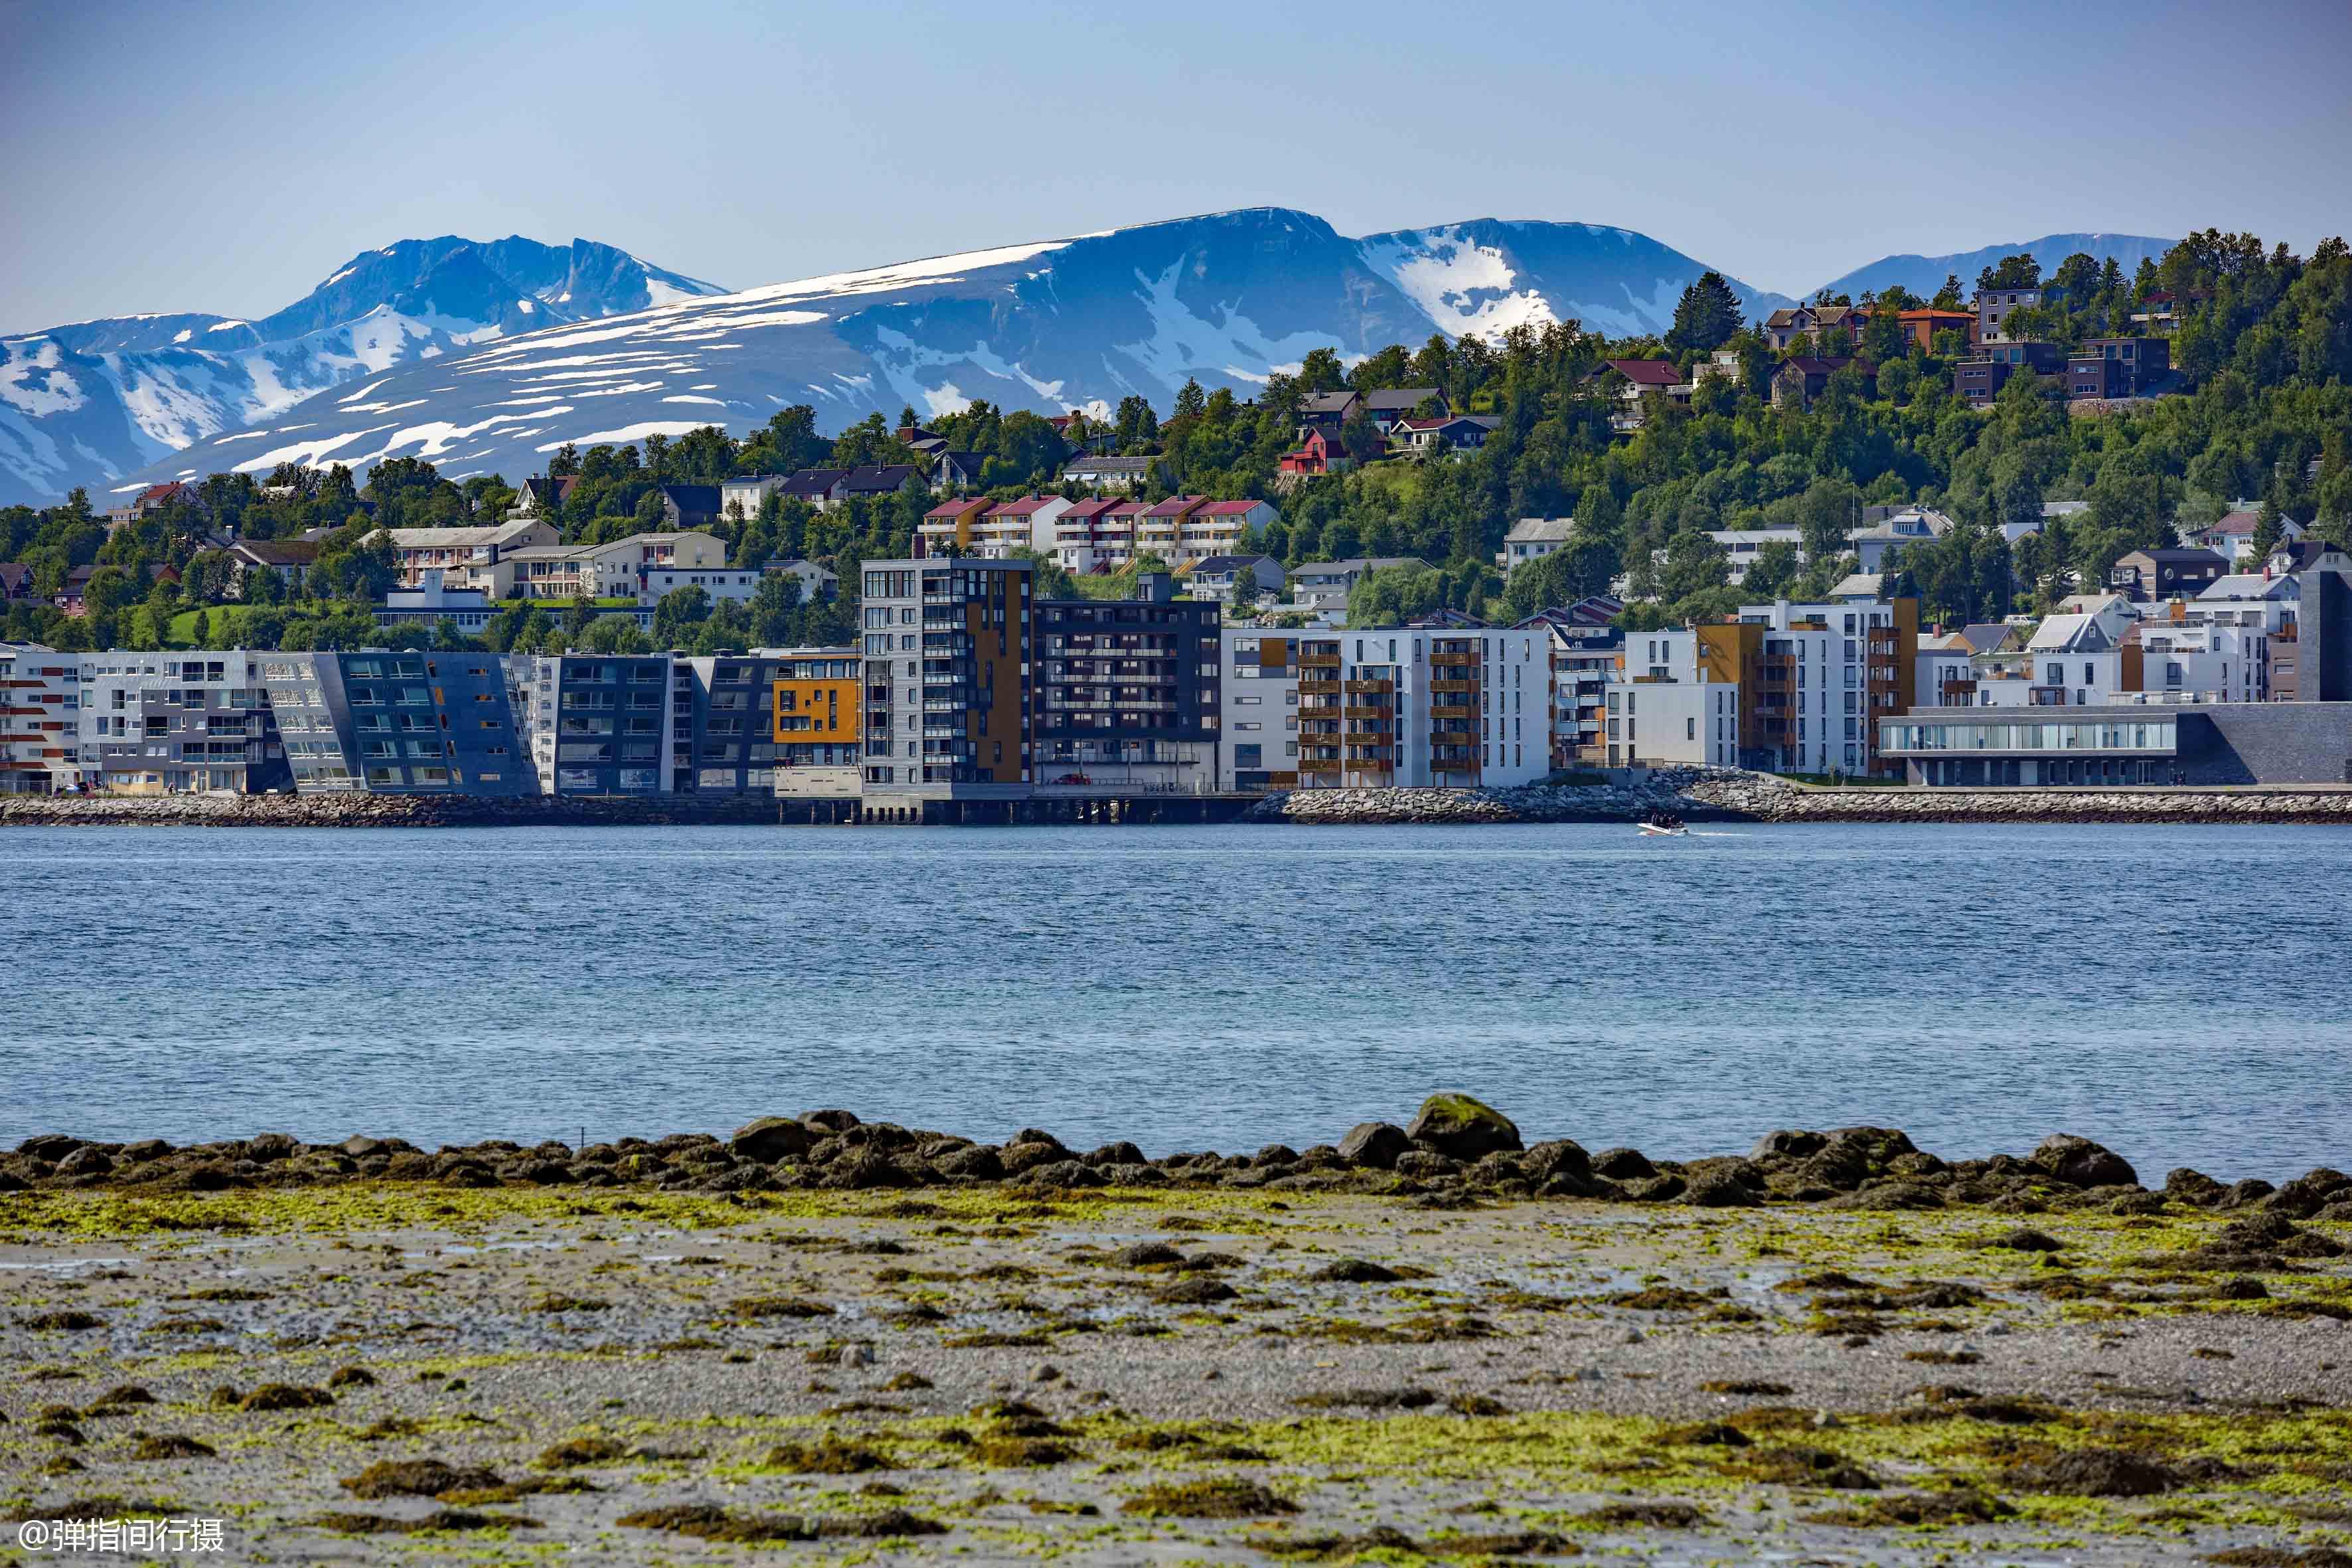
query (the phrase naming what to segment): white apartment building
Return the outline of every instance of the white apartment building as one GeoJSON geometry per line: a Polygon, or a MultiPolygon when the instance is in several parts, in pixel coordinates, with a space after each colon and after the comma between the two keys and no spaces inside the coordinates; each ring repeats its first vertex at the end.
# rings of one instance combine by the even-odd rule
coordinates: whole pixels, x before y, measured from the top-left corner
{"type": "Polygon", "coordinates": [[[1507,785],[1539,781],[1549,772],[1551,704],[1549,637],[1538,628],[1411,626],[1297,633],[1300,730],[1299,786],[1339,787],[1507,785]]]}
{"type": "Polygon", "coordinates": [[[1298,784],[1299,727],[1299,636],[1226,626],[1221,629],[1220,712],[1217,768],[1218,788],[1227,791],[1293,788],[1298,784]]]}
{"type": "Polygon", "coordinates": [[[715,570],[726,566],[726,545],[714,536],[698,531],[639,532],[604,544],[533,545],[507,552],[502,561],[513,567],[513,594],[530,599],[622,598],[640,600],[651,573],[659,568],[715,570]]]}
{"type": "Polygon", "coordinates": [[[1605,686],[1607,763],[1611,766],[1644,767],[1698,765],[1737,767],[1739,749],[1739,689],[1737,683],[1709,679],[1706,664],[1693,660],[1685,664],[1689,679],[1619,672],[1605,686]]]}
{"type": "Polygon", "coordinates": [[[480,589],[495,599],[509,596],[516,574],[509,560],[517,550],[557,546],[562,535],[554,523],[541,520],[521,519],[490,526],[385,530],[392,544],[400,587],[422,587],[425,571],[441,571],[444,586],[453,589],[480,589]]]}
{"type": "Polygon", "coordinates": [[[58,652],[39,645],[0,642],[0,794],[52,794],[73,789],[79,784],[79,671],[83,656],[58,652]]]}
{"type": "Polygon", "coordinates": [[[637,603],[646,606],[657,605],[667,594],[687,586],[701,586],[714,604],[724,601],[747,603],[754,596],[764,574],[761,570],[726,567],[689,567],[670,565],[647,568],[637,592],[637,603]]]}

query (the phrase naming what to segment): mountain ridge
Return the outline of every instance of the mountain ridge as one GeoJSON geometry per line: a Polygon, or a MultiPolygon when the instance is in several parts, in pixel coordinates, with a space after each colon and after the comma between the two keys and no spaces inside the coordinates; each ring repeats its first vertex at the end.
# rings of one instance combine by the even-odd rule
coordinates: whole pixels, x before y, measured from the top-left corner
{"type": "MultiPolygon", "coordinates": [[[[110,491],[226,468],[261,471],[285,461],[368,466],[391,456],[425,457],[453,474],[535,472],[556,447],[685,432],[705,423],[747,428],[792,403],[813,404],[825,431],[908,405],[929,417],[982,397],[1006,408],[1108,410],[1132,394],[1163,406],[1187,378],[1245,393],[1319,347],[1355,356],[1437,332],[1486,335],[1570,318],[1616,337],[1664,333],[1682,289],[1710,267],[1638,231],[1603,224],[1479,217],[1351,237],[1301,209],[1263,205],[940,255],[726,292],[604,246],[438,237],[361,252],[300,301],[258,321],[194,315],[113,318],[0,341],[0,500],[52,499],[74,482],[110,491]]],[[[1830,287],[1889,268],[1937,268],[2009,247],[1940,258],[1885,257],[1830,287]]],[[[1750,318],[1796,301],[1726,275],[1750,318]]]]}
{"type": "Polygon", "coordinates": [[[675,300],[723,293],[719,286],[653,266],[613,247],[581,238],[555,247],[514,235],[489,242],[446,235],[362,251],[299,300],[258,320],[189,312],[110,316],[0,338],[0,501],[54,500],[79,484],[100,489],[211,436],[230,435],[369,373],[465,350],[489,339],[558,322],[629,313],[675,300]]]}

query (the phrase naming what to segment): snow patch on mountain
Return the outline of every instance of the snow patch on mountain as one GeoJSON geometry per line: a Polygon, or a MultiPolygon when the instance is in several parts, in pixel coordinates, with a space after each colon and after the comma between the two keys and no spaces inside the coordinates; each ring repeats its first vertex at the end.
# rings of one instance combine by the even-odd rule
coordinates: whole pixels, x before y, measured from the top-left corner
{"type": "Polygon", "coordinates": [[[1479,336],[1492,341],[1515,326],[1539,326],[1558,320],[1549,301],[1535,292],[1513,288],[1517,277],[1498,247],[1475,245],[1453,227],[1365,241],[1366,259],[1397,284],[1440,328],[1454,336],[1479,336]]]}

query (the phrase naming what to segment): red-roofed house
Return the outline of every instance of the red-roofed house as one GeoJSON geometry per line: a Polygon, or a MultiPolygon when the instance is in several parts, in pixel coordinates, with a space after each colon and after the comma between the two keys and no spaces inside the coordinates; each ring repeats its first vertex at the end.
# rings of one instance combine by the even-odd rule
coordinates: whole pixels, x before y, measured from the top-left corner
{"type": "MultiPolygon", "coordinates": [[[[2261,520],[2259,509],[2246,508],[2229,510],[2215,524],[2182,532],[2184,546],[2211,550],[2235,564],[2250,562],[2253,554],[2253,539],[2261,520]]],[[[2306,531],[2304,525],[2288,517],[2281,516],[2279,540],[2287,543],[2303,538],[2306,531]]]]}
{"type": "Polygon", "coordinates": [[[918,527],[924,555],[971,552],[977,523],[989,512],[991,504],[985,496],[953,497],[929,510],[918,527]]]}
{"type": "Polygon", "coordinates": [[[1132,497],[1116,500],[1097,519],[1094,527],[1096,559],[1093,570],[1100,574],[1118,571],[1133,560],[1144,514],[1150,510],[1150,503],[1132,497]]]}
{"type": "Polygon", "coordinates": [[[1172,566],[1180,552],[1181,528],[1187,520],[1210,500],[1204,495],[1173,496],[1147,509],[1139,519],[1136,539],[1137,552],[1151,553],[1172,566]]]}
{"type": "Polygon", "coordinates": [[[1643,417],[1643,399],[1654,394],[1671,403],[1688,404],[1694,389],[1692,384],[1684,381],[1672,362],[1648,359],[1612,359],[1587,374],[1587,383],[1601,382],[1612,374],[1621,378],[1615,392],[1621,406],[1611,417],[1612,428],[1622,434],[1639,428],[1643,417]]]}
{"type": "Polygon", "coordinates": [[[1094,572],[1098,560],[1098,533],[1104,517],[1118,503],[1107,498],[1076,501],[1055,521],[1055,559],[1064,569],[1076,574],[1094,572]]]}
{"type": "Polygon", "coordinates": [[[1064,497],[1031,495],[994,506],[974,531],[975,553],[987,559],[1006,559],[1015,548],[1026,548],[1050,554],[1056,547],[1055,521],[1074,504],[1064,497]]]}
{"type": "Polygon", "coordinates": [[[1286,489],[1315,477],[1345,473],[1356,466],[1354,459],[1346,450],[1337,428],[1309,427],[1297,448],[1282,455],[1278,460],[1278,484],[1286,489]]]}
{"type": "Polygon", "coordinates": [[[1278,510],[1262,500],[1209,501],[1194,510],[1181,523],[1171,565],[1186,566],[1220,555],[1243,553],[1250,542],[1263,533],[1265,527],[1279,518],[1278,510]]]}
{"type": "Polygon", "coordinates": [[[1391,429],[1389,438],[1391,446],[1412,456],[1430,456],[1459,450],[1474,450],[1481,447],[1500,421],[1491,416],[1451,416],[1403,419],[1391,429]]]}
{"type": "Polygon", "coordinates": [[[122,505],[110,510],[104,514],[110,532],[143,519],[161,508],[177,500],[195,501],[198,496],[193,488],[181,481],[169,481],[148,486],[122,505]]]}

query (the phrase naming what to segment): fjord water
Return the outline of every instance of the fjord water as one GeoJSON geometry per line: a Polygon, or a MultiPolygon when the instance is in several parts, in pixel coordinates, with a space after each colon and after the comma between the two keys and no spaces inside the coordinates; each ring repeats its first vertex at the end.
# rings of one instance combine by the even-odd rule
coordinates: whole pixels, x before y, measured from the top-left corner
{"type": "Polygon", "coordinates": [[[2312,827],[1760,826],[1651,842],[1619,826],[1501,828],[583,828],[438,830],[17,829],[6,836],[16,979],[0,1021],[0,1145],[37,1131],[191,1142],[280,1129],[314,1141],[363,1131],[419,1143],[725,1131],[755,1115],[829,1107],[990,1140],[1038,1125],[1078,1148],[1128,1137],[1152,1152],[1333,1140],[1360,1119],[1405,1119],[1431,1089],[1466,1088],[1513,1114],[1526,1132],[1680,1158],[1743,1149],[1768,1129],[1877,1123],[1948,1156],[2018,1152],[2062,1129],[2115,1146],[2152,1183],[2180,1163],[2231,1179],[2352,1163],[2351,834],[2312,827]]]}

